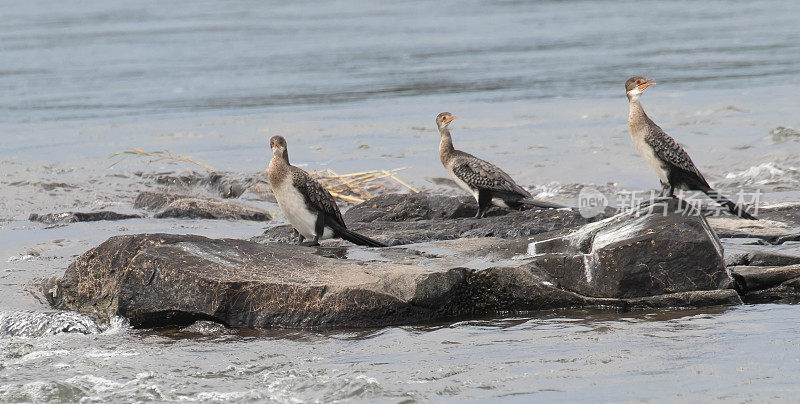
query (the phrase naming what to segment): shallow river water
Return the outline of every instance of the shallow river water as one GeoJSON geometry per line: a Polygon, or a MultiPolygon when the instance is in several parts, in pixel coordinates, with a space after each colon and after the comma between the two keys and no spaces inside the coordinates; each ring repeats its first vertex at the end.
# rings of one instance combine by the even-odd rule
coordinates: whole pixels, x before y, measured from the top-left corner
{"type": "MultiPolygon", "coordinates": [[[[50,227],[27,220],[30,213],[106,210],[133,212],[132,199],[142,190],[159,188],[154,178],[204,170],[198,166],[111,155],[131,148],[178,153],[237,177],[262,172],[268,162],[267,139],[277,133],[286,136],[293,162],[306,169],[330,168],[340,173],[404,167],[399,176],[417,188],[454,193],[438,160],[434,117],[443,110],[454,113],[453,135],[456,146],[497,163],[539,197],[573,203],[578,189],[588,185],[609,192],[649,189],[659,185],[630,144],[623,82],[632,74],[657,79],[641,100],[650,117],[682,143],[712,184],[726,193],[760,192],[763,202],[800,201],[800,3],[793,1],[520,1],[346,2],[192,2],[29,1],[0,3],[0,386],[0,401],[35,402],[184,401],[422,401],[470,399],[563,402],[788,401],[800,398],[800,310],[791,305],[761,305],[709,310],[615,313],[586,311],[549,312],[420,326],[334,332],[232,331],[201,323],[182,330],[131,330],[121,319],[102,325],[78,314],[53,312],[42,301],[39,280],[60,275],[74,258],[112,235],[145,232],[195,233],[213,237],[252,238],[274,223],[141,219],[50,227]]],[[[199,185],[182,191],[206,197],[216,192],[199,185]]],[[[264,206],[277,214],[277,206],[245,197],[242,202],[264,206]]]]}

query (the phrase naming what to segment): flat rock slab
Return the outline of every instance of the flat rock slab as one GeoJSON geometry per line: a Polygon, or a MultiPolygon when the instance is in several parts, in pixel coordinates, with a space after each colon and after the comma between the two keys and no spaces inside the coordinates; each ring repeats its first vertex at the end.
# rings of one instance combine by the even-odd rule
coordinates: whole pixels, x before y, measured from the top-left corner
{"type": "Polygon", "coordinates": [[[134,203],[134,208],[153,210],[160,210],[153,217],[160,218],[212,219],[227,220],[239,220],[268,221],[272,217],[264,210],[240,203],[231,201],[196,197],[160,192],[145,191],[138,195],[134,203]]]}
{"type": "Polygon", "coordinates": [[[35,221],[47,224],[62,224],[80,222],[85,222],[109,220],[113,221],[136,218],[140,218],[143,216],[136,214],[125,214],[109,211],[99,211],[97,212],[71,212],[42,214],[32,213],[29,217],[29,221],[35,221]]]}
{"type": "Polygon", "coordinates": [[[738,294],[732,289],[692,291],[632,298],[601,298],[582,295],[566,288],[536,264],[534,257],[526,256],[527,240],[508,240],[493,238],[452,240],[385,249],[343,248],[311,248],[277,243],[261,244],[242,240],[214,239],[190,235],[140,234],[113,237],[79,257],[47,296],[55,307],[80,311],[104,317],[119,315],[129,318],[135,327],[185,325],[198,320],[211,320],[231,327],[252,328],[288,327],[293,328],[363,327],[418,323],[507,312],[579,307],[600,307],[618,309],[665,307],[691,307],[741,303],[738,294]]]}
{"type": "Polygon", "coordinates": [[[800,203],[785,203],[780,205],[768,206],[760,209],[756,216],[760,219],[756,221],[742,219],[730,216],[723,216],[709,217],[708,221],[717,232],[721,238],[759,238],[773,244],[778,244],[788,241],[800,241],[800,203]]]}

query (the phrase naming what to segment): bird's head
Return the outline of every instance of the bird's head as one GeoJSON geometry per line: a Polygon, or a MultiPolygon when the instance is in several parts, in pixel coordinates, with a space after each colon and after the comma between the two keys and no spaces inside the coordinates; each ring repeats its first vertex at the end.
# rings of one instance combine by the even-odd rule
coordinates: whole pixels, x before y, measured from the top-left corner
{"type": "Polygon", "coordinates": [[[436,118],[436,123],[439,130],[441,131],[447,128],[452,121],[457,117],[448,112],[443,112],[438,114],[436,118]]]}
{"type": "Polygon", "coordinates": [[[285,138],[279,135],[275,135],[270,140],[270,147],[274,157],[282,157],[288,154],[287,149],[287,144],[285,138]]]}
{"type": "Polygon", "coordinates": [[[646,79],[643,77],[635,76],[630,78],[626,81],[625,85],[627,96],[630,101],[634,101],[637,100],[647,87],[657,84],[653,81],[655,80],[646,79]]]}

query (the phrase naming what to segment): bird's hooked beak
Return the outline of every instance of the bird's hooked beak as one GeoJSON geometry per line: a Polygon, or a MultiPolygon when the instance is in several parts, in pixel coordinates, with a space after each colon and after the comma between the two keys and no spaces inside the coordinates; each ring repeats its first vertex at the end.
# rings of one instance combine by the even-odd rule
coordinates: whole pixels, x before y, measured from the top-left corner
{"type": "Polygon", "coordinates": [[[657,83],[653,80],[649,79],[645,81],[645,83],[638,85],[637,88],[640,92],[642,92],[648,87],[656,84],[657,83]]]}
{"type": "Polygon", "coordinates": [[[448,124],[457,118],[455,117],[457,116],[449,116],[445,118],[444,118],[443,122],[444,124],[448,124]]]}

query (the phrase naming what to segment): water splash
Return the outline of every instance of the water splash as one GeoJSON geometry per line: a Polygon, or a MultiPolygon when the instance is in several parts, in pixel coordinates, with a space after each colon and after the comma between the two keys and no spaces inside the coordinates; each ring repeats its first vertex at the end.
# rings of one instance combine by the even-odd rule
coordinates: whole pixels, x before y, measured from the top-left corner
{"type": "Polygon", "coordinates": [[[70,312],[2,311],[0,315],[0,337],[22,337],[31,338],[68,333],[90,334],[109,333],[115,333],[128,328],[128,322],[121,318],[112,318],[108,324],[99,324],[86,315],[70,312]]]}

